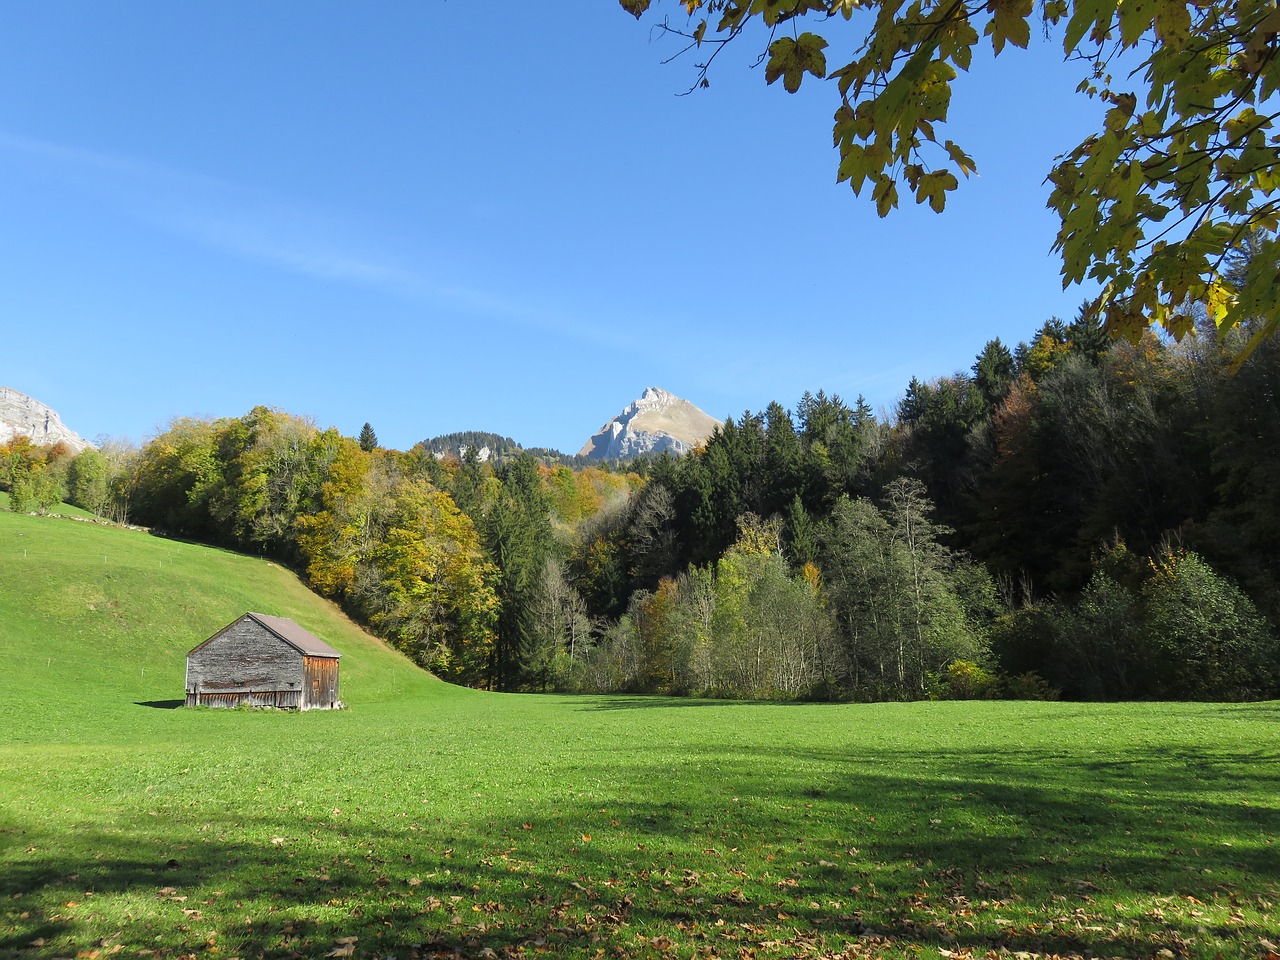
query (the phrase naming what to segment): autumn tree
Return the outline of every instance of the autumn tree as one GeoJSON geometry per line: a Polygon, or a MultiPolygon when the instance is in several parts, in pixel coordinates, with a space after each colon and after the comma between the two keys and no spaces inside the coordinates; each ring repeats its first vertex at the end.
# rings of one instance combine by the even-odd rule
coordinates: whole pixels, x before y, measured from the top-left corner
{"type": "Polygon", "coordinates": [[[374,461],[349,439],[340,440],[320,491],[320,508],[299,518],[297,525],[298,547],[305,561],[309,581],[320,593],[357,602],[361,592],[361,567],[383,535],[390,509],[390,489],[375,469],[374,461]]]}
{"type": "Polygon", "coordinates": [[[294,525],[297,518],[319,508],[319,489],[329,465],[337,455],[339,444],[334,429],[321,434],[311,421],[260,405],[241,418],[223,421],[217,433],[215,454],[219,467],[208,494],[209,510],[221,533],[240,546],[292,556],[294,525]]]}
{"type": "Polygon", "coordinates": [[[711,646],[709,651],[712,690],[742,697],[797,697],[833,678],[834,652],[829,616],[823,608],[814,582],[791,572],[781,553],[781,523],[777,520],[763,521],[749,514],[740,519],[738,540],[714,566],[714,603],[710,619],[711,646]]]}
{"type": "MultiPolygon", "coordinates": [[[[1088,310],[1104,319],[1109,333],[1136,340],[1154,321],[1178,337],[1192,331],[1197,304],[1223,330],[1256,318],[1253,345],[1274,332],[1280,320],[1280,287],[1274,282],[1280,207],[1280,142],[1274,132],[1280,81],[1280,12],[1270,0],[1126,3],[1115,0],[968,2],[964,0],[684,0],[688,26],[663,25],[697,51],[696,83],[706,87],[712,63],[724,45],[746,35],[762,54],[765,81],[795,93],[808,76],[834,81],[834,142],[839,155],[837,178],[858,194],[867,189],[881,217],[900,204],[900,190],[940,213],[950,192],[977,170],[977,162],[945,132],[954,81],[986,44],[997,57],[1010,46],[1027,48],[1036,17],[1060,43],[1063,56],[1082,63],[1081,94],[1100,102],[1101,128],[1060,158],[1049,174],[1049,203],[1060,219],[1055,248],[1061,255],[1064,286],[1089,281],[1103,288],[1088,310]],[[1223,277],[1229,255],[1251,236],[1259,237],[1260,255],[1235,285],[1223,277]]],[[[651,0],[619,0],[624,8],[640,18],[651,0]]]]}
{"type": "Polygon", "coordinates": [[[109,509],[111,501],[110,475],[107,461],[97,449],[90,447],[75,456],[69,465],[67,478],[68,498],[70,502],[99,516],[105,515],[109,509]]]}
{"type": "Polygon", "coordinates": [[[134,514],[140,523],[198,539],[217,540],[221,538],[209,509],[209,499],[221,481],[221,467],[216,454],[217,435],[227,422],[192,418],[175,418],[165,431],[145,444],[134,462],[130,482],[134,514]]]}
{"type": "Polygon", "coordinates": [[[369,552],[370,569],[380,578],[379,607],[371,617],[373,624],[416,661],[444,679],[477,686],[484,680],[492,660],[499,601],[491,585],[497,572],[484,558],[474,525],[445,492],[433,488],[424,481],[409,481],[398,486],[393,494],[385,531],[369,552]]]}
{"type": "Polygon", "coordinates": [[[46,446],[34,444],[28,436],[16,435],[0,446],[0,489],[7,489],[10,494],[10,510],[17,512],[37,512],[44,514],[61,501],[65,494],[66,478],[71,457],[69,448],[63,443],[46,446]]]}

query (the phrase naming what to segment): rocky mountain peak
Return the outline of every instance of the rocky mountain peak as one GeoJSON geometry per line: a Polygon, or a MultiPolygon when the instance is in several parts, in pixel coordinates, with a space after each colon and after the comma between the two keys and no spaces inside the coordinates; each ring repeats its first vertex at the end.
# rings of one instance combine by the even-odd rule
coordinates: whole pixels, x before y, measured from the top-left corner
{"type": "Polygon", "coordinates": [[[683,454],[708,438],[721,423],[688,401],[658,387],[648,387],[641,396],[603,426],[579,451],[579,455],[601,459],[627,458],[667,450],[677,454],[683,454]]]}
{"type": "Polygon", "coordinates": [[[76,454],[92,445],[63,424],[58,414],[43,403],[12,388],[0,387],[0,443],[6,442],[16,436],[29,436],[33,443],[40,446],[47,446],[62,442],[76,454]]]}

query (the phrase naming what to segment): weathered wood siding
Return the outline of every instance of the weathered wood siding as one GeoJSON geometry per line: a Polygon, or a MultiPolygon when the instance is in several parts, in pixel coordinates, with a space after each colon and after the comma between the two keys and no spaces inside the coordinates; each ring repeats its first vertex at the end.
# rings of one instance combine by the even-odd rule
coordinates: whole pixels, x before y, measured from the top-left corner
{"type": "Polygon", "coordinates": [[[332,658],[318,657],[304,657],[304,673],[305,679],[301,709],[333,709],[339,705],[338,687],[339,681],[338,661],[332,658]]]}
{"type": "Polygon", "coordinates": [[[188,656],[185,688],[187,704],[234,706],[244,704],[300,707],[305,680],[303,656],[251,619],[243,618],[188,656]]]}
{"type": "Polygon", "coordinates": [[[274,691],[212,692],[202,690],[198,693],[189,690],[186,699],[186,706],[207,706],[226,707],[249,706],[299,709],[301,700],[301,691],[278,690],[274,691]]]}

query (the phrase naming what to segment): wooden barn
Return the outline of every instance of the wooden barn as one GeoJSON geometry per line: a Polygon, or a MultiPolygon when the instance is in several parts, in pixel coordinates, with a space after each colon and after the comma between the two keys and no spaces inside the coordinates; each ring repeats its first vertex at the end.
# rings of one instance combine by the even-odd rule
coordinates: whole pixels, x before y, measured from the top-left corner
{"type": "Polygon", "coordinates": [[[187,653],[186,684],[186,706],[262,706],[297,709],[332,709],[342,706],[338,698],[340,653],[291,620],[257,613],[247,613],[187,653]]]}

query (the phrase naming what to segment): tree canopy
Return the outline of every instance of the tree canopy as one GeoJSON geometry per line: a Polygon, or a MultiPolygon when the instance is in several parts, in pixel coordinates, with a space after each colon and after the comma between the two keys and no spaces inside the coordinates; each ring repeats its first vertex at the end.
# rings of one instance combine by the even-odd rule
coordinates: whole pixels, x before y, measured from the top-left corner
{"type": "MultiPolygon", "coordinates": [[[[766,80],[795,93],[807,76],[835,82],[834,142],[839,154],[838,178],[859,194],[867,187],[881,217],[899,205],[901,187],[937,212],[976,164],[959,143],[943,135],[954,79],[969,67],[976,48],[989,42],[993,54],[1029,44],[1033,16],[1040,16],[1046,33],[1060,38],[1064,57],[1082,63],[1081,93],[1106,105],[1100,129],[1062,157],[1049,174],[1049,205],[1061,218],[1055,248],[1061,254],[1063,286],[1092,280],[1102,289],[1089,308],[1112,334],[1136,342],[1152,322],[1179,337],[1191,330],[1197,312],[1204,311],[1220,329],[1252,324],[1246,354],[1280,324],[1276,231],[1280,221],[1280,144],[1274,131],[1280,75],[1280,11],[1272,0],[1041,0],[780,0],[680,0],[688,27],[663,26],[686,39],[696,58],[697,85],[708,86],[708,72],[719,50],[749,29],[758,27],[766,80]],[[1231,271],[1233,256],[1249,246],[1248,270],[1231,271]]],[[[619,0],[638,19],[652,0],[619,0]]]]}

